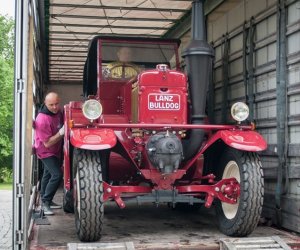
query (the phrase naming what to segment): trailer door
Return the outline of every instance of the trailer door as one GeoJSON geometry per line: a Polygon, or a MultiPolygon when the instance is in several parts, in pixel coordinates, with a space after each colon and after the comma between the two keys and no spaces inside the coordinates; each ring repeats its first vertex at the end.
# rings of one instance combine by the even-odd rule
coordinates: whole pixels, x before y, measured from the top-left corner
{"type": "Polygon", "coordinates": [[[31,134],[27,134],[28,130],[31,131],[30,125],[31,119],[28,115],[29,110],[28,107],[28,98],[29,94],[28,83],[29,76],[28,71],[29,60],[30,56],[28,52],[29,39],[30,35],[29,23],[30,19],[29,10],[29,0],[16,0],[15,3],[16,8],[15,23],[15,68],[14,91],[14,154],[13,158],[14,176],[13,199],[13,249],[27,249],[27,242],[28,214],[27,215],[30,192],[30,182],[28,177],[29,173],[28,168],[30,167],[31,151],[31,140],[27,140],[31,134]]]}

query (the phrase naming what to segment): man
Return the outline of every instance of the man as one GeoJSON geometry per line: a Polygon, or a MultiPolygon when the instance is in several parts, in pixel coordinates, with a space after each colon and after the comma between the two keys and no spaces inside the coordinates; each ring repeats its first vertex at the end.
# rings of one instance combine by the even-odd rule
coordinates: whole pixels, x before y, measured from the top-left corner
{"type": "Polygon", "coordinates": [[[62,147],[62,140],[64,135],[63,116],[60,110],[59,103],[60,100],[58,94],[54,92],[49,92],[46,96],[43,104],[36,118],[35,125],[35,147],[37,156],[42,161],[44,168],[40,192],[45,216],[46,215],[54,215],[52,209],[61,207],[52,201],[62,179],[61,163],[62,147]]]}
{"type": "Polygon", "coordinates": [[[131,52],[130,48],[126,47],[122,47],[118,50],[117,54],[118,60],[119,61],[108,64],[104,72],[104,76],[113,78],[122,79],[130,79],[136,77],[140,71],[137,65],[130,63],[131,59],[131,52]]]}

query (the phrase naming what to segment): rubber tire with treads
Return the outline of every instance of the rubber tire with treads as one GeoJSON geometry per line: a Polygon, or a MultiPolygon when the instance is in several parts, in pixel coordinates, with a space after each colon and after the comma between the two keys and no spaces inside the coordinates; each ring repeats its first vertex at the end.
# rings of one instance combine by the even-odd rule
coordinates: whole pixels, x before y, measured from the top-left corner
{"type": "Polygon", "coordinates": [[[231,172],[239,174],[240,190],[240,196],[237,204],[234,208],[233,214],[228,214],[226,207],[228,203],[222,205],[222,202],[216,200],[216,210],[220,231],[229,236],[241,237],[249,235],[256,227],[260,218],[261,211],[262,211],[264,191],[264,183],[261,163],[259,157],[256,153],[241,151],[231,148],[227,148],[222,155],[220,163],[220,168],[217,174],[218,180],[222,179],[224,173],[227,178],[235,176],[229,176],[231,171],[224,171],[226,166],[233,166],[231,172]]]}
{"type": "Polygon", "coordinates": [[[76,182],[74,183],[75,191],[74,204],[76,229],[78,237],[81,241],[90,242],[96,241],[100,239],[101,235],[104,214],[103,189],[102,174],[100,154],[98,151],[85,150],[75,149],[73,156],[73,169],[75,172],[75,176],[76,182]]]}

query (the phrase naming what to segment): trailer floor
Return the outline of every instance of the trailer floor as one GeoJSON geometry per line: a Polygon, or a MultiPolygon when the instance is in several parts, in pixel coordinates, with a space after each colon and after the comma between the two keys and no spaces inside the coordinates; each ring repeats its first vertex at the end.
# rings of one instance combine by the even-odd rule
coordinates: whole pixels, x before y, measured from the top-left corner
{"type": "MultiPolygon", "coordinates": [[[[197,211],[174,210],[165,205],[161,205],[158,207],[152,204],[144,204],[140,206],[133,204],[128,204],[125,209],[119,209],[115,203],[108,203],[105,207],[105,215],[102,239],[98,242],[106,243],[129,242],[133,242],[135,249],[203,249],[208,250],[219,249],[219,238],[228,238],[220,233],[217,226],[214,209],[207,210],[204,206],[197,211]]],[[[62,209],[54,210],[57,214],[47,217],[51,225],[35,225],[33,229],[33,238],[30,243],[30,249],[67,249],[67,243],[79,243],[75,231],[74,214],[64,213],[62,209]]],[[[260,225],[256,229],[249,237],[279,236],[294,249],[300,249],[300,238],[295,234],[290,233],[270,227],[260,225]]],[[[59,202],[61,195],[57,194],[56,202],[59,202]]]]}

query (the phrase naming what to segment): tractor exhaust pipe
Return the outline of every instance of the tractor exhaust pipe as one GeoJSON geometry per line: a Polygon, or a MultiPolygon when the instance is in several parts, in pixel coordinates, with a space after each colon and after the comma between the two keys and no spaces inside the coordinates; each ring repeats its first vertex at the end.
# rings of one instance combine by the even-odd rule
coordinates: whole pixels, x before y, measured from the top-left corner
{"type": "MultiPolygon", "coordinates": [[[[212,60],[214,56],[214,50],[208,43],[206,40],[206,32],[204,14],[204,0],[194,0],[192,4],[192,22],[191,26],[192,38],[191,42],[183,52],[181,56],[185,59],[189,83],[189,92],[191,100],[192,109],[191,122],[193,124],[203,124],[206,116],[205,113],[206,99],[210,77],[212,73],[212,60]]],[[[199,150],[202,144],[205,132],[202,130],[198,129],[196,130],[192,130],[187,140],[183,142],[183,148],[185,161],[193,157],[199,150]]]]}

